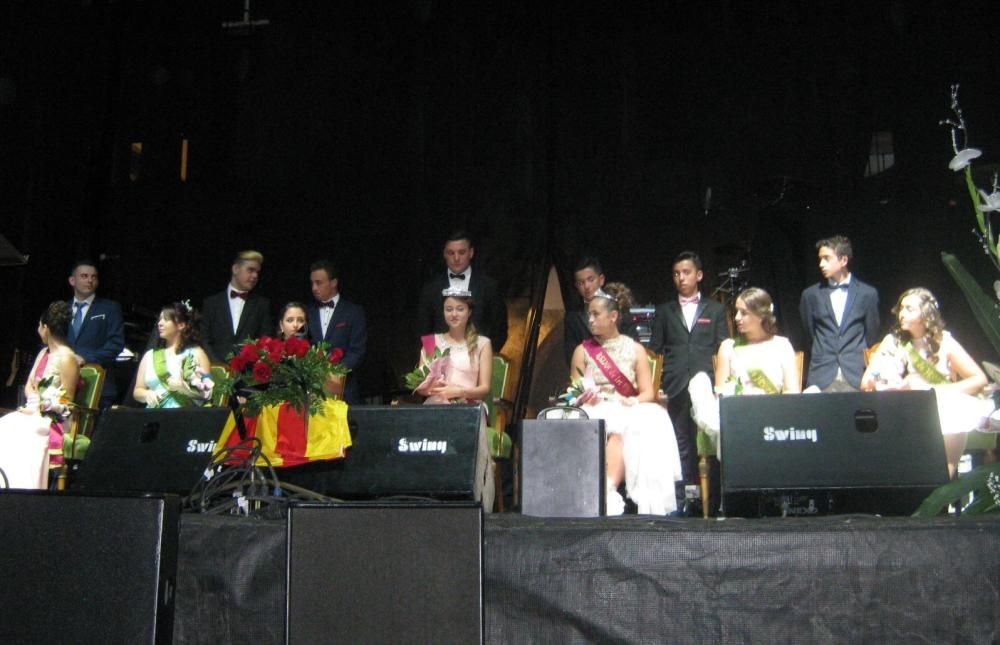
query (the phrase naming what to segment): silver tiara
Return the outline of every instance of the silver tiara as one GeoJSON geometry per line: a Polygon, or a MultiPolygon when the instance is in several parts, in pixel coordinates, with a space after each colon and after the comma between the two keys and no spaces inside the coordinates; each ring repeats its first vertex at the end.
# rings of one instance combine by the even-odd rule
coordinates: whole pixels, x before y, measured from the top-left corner
{"type": "Polygon", "coordinates": [[[442,290],[442,297],[448,297],[471,298],[472,296],[471,292],[465,289],[458,288],[454,287],[450,287],[442,290]]]}
{"type": "Polygon", "coordinates": [[[617,300],[616,299],[599,287],[594,293],[592,297],[599,297],[613,301],[617,300]]]}

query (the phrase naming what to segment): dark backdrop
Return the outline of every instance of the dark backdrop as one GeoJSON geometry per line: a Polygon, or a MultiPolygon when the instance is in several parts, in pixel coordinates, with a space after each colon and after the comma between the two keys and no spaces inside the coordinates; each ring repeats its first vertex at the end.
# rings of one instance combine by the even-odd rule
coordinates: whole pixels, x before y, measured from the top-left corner
{"type": "Polygon", "coordinates": [[[1000,83],[987,31],[997,18],[991,3],[805,2],[536,3],[253,1],[253,18],[271,22],[250,32],[222,29],[222,22],[241,19],[242,1],[6,1],[0,7],[0,232],[32,258],[25,268],[0,268],[0,361],[16,346],[33,349],[36,316],[50,299],[67,296],[67,269],[74,256],[101,257],[101,294],[118,299],[127,310],[152,312],[176,297],[199,300],[226,284],[230,257],[241,248],[257,248],[267,256],[260,290],[276,302],[308,298],[308,262],[327,255],[341,267],[344,296],[364,304],[370,319],[370,357],[363,376],[369,394],[387,390],[416,357],[417,346],[407,313],[416,304],[418,285],[440,266],[441,239],[451,227],[468,227],[477,239],[477,265],[499,279],[508,296],[526,295],[538,261],[550,253],[564,277],[564,294],[574,301],[567,274],[583,252],[603,257],[609,277],[630,283],[641,302],[659,302],[670,296],[670,257],[689,247],[703,252],[710,277],[740,259],[733,249],[750,249],[752,282],[774,291],[784,329],[798,341],[795,306],[801,289],[816,278],[814,241],[840,231],[855,240],[857,274],[881,289],[884,319],[901,289],[919,283],[937,292],[956,334],[983,358],[991,352],[938,259],[940,250],[957,251],[984,282],[994,279],[969,230],[973,223],[964,187],[946,165],[952,154],[947,134],[936,122],[948,115],[948,84],[959,81],[974,143],[995,160],[1000,143],[993,107],[1000,83]],[[896,166],[875,178],[863,178],[871,133],[892,131],[896,166]],[[180,181],[181,139],[189,141],[188,180],[180,181]]]}

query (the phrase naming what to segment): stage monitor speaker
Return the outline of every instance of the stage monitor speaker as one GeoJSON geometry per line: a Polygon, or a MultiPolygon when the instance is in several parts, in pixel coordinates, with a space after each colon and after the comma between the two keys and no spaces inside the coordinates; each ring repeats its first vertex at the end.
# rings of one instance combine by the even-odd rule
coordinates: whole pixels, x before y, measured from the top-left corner
{"type": "Polygon", "coordinates": [[[104,411],[99,418],[90,447],[71,483],[71,489],[80,491],[137,492],[189,494],[200,479],[211,461],[216,444],[229,414],[228,408],[203,408],[150,409],[140,408],[115,408],[104,411]]]}
{"type": "Polygon", "coordinates": [[[398,406],[353,406],[348,413],[352,444],[345,459],[310,464],[282,470],[281,480],[335,497],[356,500],[383,498],[393,496],[412,496],[457,501],[476,501],[482,498],[482,475],[488,460],[485,438],[481,436],[482,414],[480,405],[402,405],[398,406]]]}
{"type": "Polygon", "coordinates": [[[721,400],[721,475],[725,515],[810,515],[851,512],[910,515],[931,490],[949,481],[935,396],[932,391],[905,392],[860,392],[728,397],[721,400]]]}
{"type": "Polygon", "coordinates": [[[0,533],[3,537],[0,552],[0,607],[4,608],[0,626],[0,643],[171,643],[174,612],[174,588],[177,564],[179,499],[175,496],[143,497],[86,496],[69,493],[2,491],[0,495],[0,533]]]}
{"type": "Polygon", "coordinates": [[[605,514],[606,496],[605,434],[604,421],[599,419],[540,419],[523,421],[521,428],[521,512],[525,515],[549,517],[597,517],[605,514]]]}
{"type": "Polygon", "coordinates": [[[294,645],[320,643],[483,643],[482,539],[483,523],[481,506],[468,503],[402,504],[356,502],[340,504],[304,504],[291,507],[288,519],[286,643],[294,645]]]}

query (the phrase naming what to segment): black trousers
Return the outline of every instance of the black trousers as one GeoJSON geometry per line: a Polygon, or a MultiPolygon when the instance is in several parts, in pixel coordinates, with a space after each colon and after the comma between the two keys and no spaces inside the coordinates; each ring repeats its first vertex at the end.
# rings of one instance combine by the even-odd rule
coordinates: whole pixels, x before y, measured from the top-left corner
{"type": "Polygon", "coordinates": [[[675,432],[684,480],[685,484],[695,484],[699,482],[696,436],[697,428],[691,416],[691,402],[687,388],[675,396],[668,397],[667,407],[675,432]]]}

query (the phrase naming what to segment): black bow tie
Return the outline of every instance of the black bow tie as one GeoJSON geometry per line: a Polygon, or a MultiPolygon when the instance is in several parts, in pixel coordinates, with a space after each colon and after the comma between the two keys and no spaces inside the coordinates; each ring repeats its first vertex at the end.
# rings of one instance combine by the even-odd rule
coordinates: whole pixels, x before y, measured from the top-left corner
{"type": "Polygon", "coordinates": [[[248,292],[241,292],[234,290],[230,290],[230,298],[233,299],[240,298],[246,300],[248,296],[248,292]]]}
{"type": "Polygon", "coordinates": [[[454,273],[449,273],[449,278],[451,279],[464,280],[465,278],[465,274],[463,273],[456,274],[454,273]]]}
{"type": "Polygon", "coordinates": [[[321,308],[328,307],[332,309],[334,308],[336,304],[334,300],[330,300],[323,302],[319,303],[319,307],[321,308]]]}
{"type": "Polygon", "coordinates": [[[846,291],[849,287],[849,283],[840,283],[842,284],[833,285],[829,285],[828,283],[828,288],[832,289],[833,290],[842,290],[846,291]]]}

